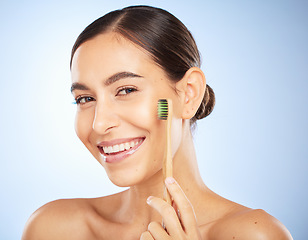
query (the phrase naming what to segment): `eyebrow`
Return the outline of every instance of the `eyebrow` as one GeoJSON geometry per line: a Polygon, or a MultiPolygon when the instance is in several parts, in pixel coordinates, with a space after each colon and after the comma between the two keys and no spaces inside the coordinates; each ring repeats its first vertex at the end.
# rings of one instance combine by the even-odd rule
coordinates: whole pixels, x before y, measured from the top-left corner
{"type": "Polygon", "coordinates": [[[142,76],[136,74],[131,72],[120,72],[118,73],[117,73],[108,78],[108,79],[103,83],[107,86],[121,79],[128,78],[142,78],[142,76]]]}
{"type": "MultiPolygon", "coordinates": [[[[117,73],[116,73],[105,80],[104,83],[105,86],[108,86],[114,83],[115,82],[125,78],[141,78],[143,77],[139,75],[131,72],[119,72],[117,73]]],[[[89,89],[86,85],[76,82],[72,84],[71,88],[71,92],[73,92],[75,90],[89,90],[89,89]]]]}
{"type": "Polygon", "coordinates": [[[71,92],[75,91],[76,90],[89,90],[89,89],[86,85],[78,83],[79,82],[76,82],[72,84],[71,88],[71,92]]]}

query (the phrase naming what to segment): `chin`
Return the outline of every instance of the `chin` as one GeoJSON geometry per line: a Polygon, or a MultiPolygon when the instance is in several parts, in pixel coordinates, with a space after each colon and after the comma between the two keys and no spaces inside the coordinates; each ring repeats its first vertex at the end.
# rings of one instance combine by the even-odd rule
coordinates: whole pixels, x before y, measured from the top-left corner
{"type": "Polygon", "coordinates": [[[161,168],[157,169],[157,171],[153,171],[153,168],[151,172],[143,171],[136,169],[134,171],[128,172],[130,171],[125,171],[125,173],[124,173],[120,171],[116,173],[117,172],[111,172],[106,171],[108,176],[108,177],[113,184],[119,187],[129,187],[138,185],[147,181],[152,178],[156,178],[160,176],[162,173],[161,168]]]}
{"type": "Polygon", "coordinates": [[[111,182],[115,185],[119,187],[129,187],[139,184],[137,183],[141,183],[139,182],[135,175],[135,177],[123,176],[119,177],[119,176],[108,176],[111,182]]]}

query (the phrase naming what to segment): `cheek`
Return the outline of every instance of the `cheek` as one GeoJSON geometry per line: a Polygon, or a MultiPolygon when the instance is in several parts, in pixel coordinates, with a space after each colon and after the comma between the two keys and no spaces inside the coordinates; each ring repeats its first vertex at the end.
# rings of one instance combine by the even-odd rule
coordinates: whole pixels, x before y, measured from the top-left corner
{"type": "Polygon", "coordinates": [[[78,109],[75,118],[75,130],[78,137],[83,143],[83,144],[87,145],[87,140],[89,136],[93,122],[93,118],[91,113],[83,112],[79,112],[78,109]]]}
{"type": "Polygon", "coordinates": [[[150,164],[149,166],[155,162],[157,165],[162,158],[163,152],[162,150],[165,144],[165,125],[166,121],[159,120],[157,116],[157,103],[159,98],[155,95],[149,95],[133,103],[127,108],[122,110],[122,114],[121,118],[125,120],[129,125],[127,127],[123,125],[123,129],[133,129],[133,134],[142,135],[146,136],[147,140],[147,149],[145,153],[144,152],[144,157],[149,158],[150,163],[143,160],[144,163],[150,164]],[[132,125],[135,128],[131,128],[132,125]]]}
{"type": "Polygon", "coordinates": [[[129,107],[123,108],[122,107],[121,113],[122,117],[121,118],[125,119],[137,127],[143,129],[147,131],[151,131],[152,129],[157,127],[158,123],[157,116],[157,104],[155,98],[144,98],[137,101],[131,103],[129,107]]]}

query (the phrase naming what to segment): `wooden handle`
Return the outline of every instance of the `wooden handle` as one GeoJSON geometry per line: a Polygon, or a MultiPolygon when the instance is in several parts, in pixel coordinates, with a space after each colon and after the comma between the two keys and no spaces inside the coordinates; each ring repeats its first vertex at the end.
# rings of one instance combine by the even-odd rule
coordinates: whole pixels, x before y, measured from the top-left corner
{"type": "MultiPolygon", "coordinates": [[[[163,170],[164,180],[168,177],[173,177],[172,155],[171,144],[171,132],[172,114],[173,110],[172,101],[169,99],[167,99],[168,103],[168,114],[166,130],[166,151],[165,158],[163,166],[163,170]]],[[[164,200],[171,205],[172,204],[172,200],[169,192],[165,186],[164,196],[164,200]]]]}

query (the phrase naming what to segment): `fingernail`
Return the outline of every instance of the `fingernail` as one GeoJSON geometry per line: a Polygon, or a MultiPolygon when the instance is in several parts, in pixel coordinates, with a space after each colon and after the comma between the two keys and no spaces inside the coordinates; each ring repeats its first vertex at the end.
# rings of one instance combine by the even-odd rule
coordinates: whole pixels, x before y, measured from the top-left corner
{"type": "Polygon", "coordinates": [[[165,183],[169,185],[170,184],[171,184],[175,183],[175,179],[171,177],[169,177],[165,179],[165,183]]]}
{"type": "Polygon", "coordinates": [[[150,203],[153,198],[153,196],[149,196],[147,199],[147,203],[150,204],[150,203]]]}

